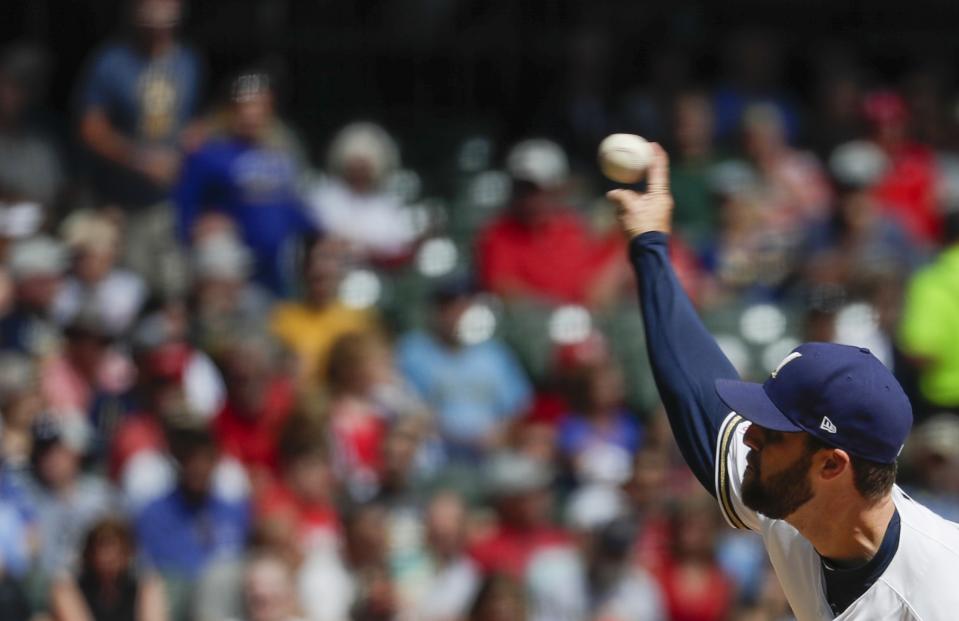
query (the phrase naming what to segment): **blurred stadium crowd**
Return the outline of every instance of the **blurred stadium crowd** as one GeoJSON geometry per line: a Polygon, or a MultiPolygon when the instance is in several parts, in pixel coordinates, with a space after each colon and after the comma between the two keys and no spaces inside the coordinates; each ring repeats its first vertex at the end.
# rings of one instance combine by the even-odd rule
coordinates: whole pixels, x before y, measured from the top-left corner
{"type": "MultiPolygon", "coordinates": [[[[959,519],[959,119],[951,86],[918,71],[896,86],[871,82],[851,64],[821,68],[818,105],[798,105],[773,77],[766,37],[745,37],[735,45],[738,74],[725,80],[633,89],[612,107],[594,95],[591,42],[582,41],[577,87],[551,111],[552,124],[542,136],[502,145],[480,129],[463,131],[430,171],[404,166],[403,152],[442,147],[401,143],[379,124],[362,118],[322,140],[297,131],[278,111],[274,76],[262,67],[246,68],[213,93],[201,70],[202,40],[186,46],[178,33],[182,7],[178,0],[133,0],[123,35],[102,43],[74,83],[76,116],[52,120],[43,114],[48,53],[34,44],[10,44],[0,58],[0,619],[263,621],[647,621],[779,620],[791,618],[757,539],[725,529],[710,497],[698,488],[674,448],[648,368],[631,275],[592,159],[597,140],[610,131],[638,132],[669,147],[677,209],[672,253],[683,282],[724,349],[745,377],[761,378],[801,340],[835,341],[867,346],[898,374],[916,406],[917,427],[902,458],[900,483],[949,519],[959,519]],[[305,154],[320,148],[327,154],[319,164],[305,154]]],[[[679,59],[666,53],[660,71],[676,76],[679,59]]]]}

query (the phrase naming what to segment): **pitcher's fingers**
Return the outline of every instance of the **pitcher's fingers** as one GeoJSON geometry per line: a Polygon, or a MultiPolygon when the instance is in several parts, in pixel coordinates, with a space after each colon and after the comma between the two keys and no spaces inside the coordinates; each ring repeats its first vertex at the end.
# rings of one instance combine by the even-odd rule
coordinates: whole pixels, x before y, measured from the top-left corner
{"type": "Polygon", "coordinates": [[[653,150],[653,156],[648,175],[647,189],[649,193],[669,193],[669,160],[666,151],[657,143],[650,143],[653,150]]]}
{"type": "Polygon", "coordinates": [[[607,199],[621,207],[626,207],[628,203],[639,198],[639,194],[632,190],[622,189],[616,189],[609,191],[606,195],[607,199]]]}

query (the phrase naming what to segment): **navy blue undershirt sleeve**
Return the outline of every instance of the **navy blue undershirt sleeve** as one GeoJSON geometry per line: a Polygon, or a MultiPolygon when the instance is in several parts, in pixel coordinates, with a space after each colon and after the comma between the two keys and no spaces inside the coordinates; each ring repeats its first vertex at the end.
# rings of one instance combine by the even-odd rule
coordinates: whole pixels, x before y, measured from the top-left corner
{"type": "Polygon", "coordinates": [[[730,410],[720,400],[715,389],[715,379],[738,379],[738,374],[701,321],[673,271],[668,255],[668,234],[649,231],[633,239],[629,247],[630,258],[637,277],[648,352],[659,393],[665,407],[671,427],[684,459],[703,486],[715,497],[714,474],[716,442],[720,427],[730,410]]]}

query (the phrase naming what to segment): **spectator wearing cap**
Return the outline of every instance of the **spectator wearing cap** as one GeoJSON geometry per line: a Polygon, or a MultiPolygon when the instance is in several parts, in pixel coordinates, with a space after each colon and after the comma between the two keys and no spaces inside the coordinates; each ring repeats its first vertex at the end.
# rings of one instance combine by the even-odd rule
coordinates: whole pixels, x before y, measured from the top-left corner
{"type": "Polygon", "coordinates": [[[67,261],[64,248],[54,239],[43,235],[15,242],[10,252],[8,267],[14,283],[15,304],[0,319],[0,349],[11,349],[34,356],[51,353],[55,348],[58,332],[52,320],[53,305],[60,288],[67,261]]]}
{"type": "Polygon", "coordinates": [[[192,320],[192,331],[198,343],[207,351],[216,351],[235,334],[254,328],[258,329],[267,322],[274,298],[265,288],[251,281],[253,262],[252,254],[237,237],[227,231],[201,238],[194,246],[192,256],[192,270],[193,280],[191,296],[192,320]]]}
{"type": "Polygon", "coordinates": [[[221,556],[236,556],[242,552],[250,524],[250,508],[245,500],[227,499],[218,494],[214,484],[214,476],[219,452],[213,435],[204,427],[169,427],[167,440],[173,457],[178,467],[175,487],[163,496],[150,502],[137,513],[135,521],[137,539],[148,566],[157,570],[174,585],[190,581],[197,577],[210,561],[221,556]]]}
{"type": "Polygon", "coordinates": [[[324,383],[327,374],[329,357],[332,346],[339,338],[348,333],[370,333],[379,331],[377,318],[371,311],[353,308],[341,302],[337,297],[338,289],[346,267],[346,249],[343,243],[329,236],[318,238],[308,245],[303,267],[302,298],[297,301],[280,302],[274,308],[270,321],[270,330],[295,357],[297,368],[297,379],[302,386],[315,388],[324,383]]]}
{"type": "Polygon", "coordinates": [[[0,52],[0,201],[16,204],[33,204],[38,214],[55,207],[64,187],[64,173],[58,147],[45,129],[36,125],[34,112],[44,90],[49,68],[48,58],[44,49],[24,44],[14,44],[0,52]]]}
{"type": "Polygon", "coordinates": [[[78,88],[78,132],[81,143],[89,156],[90,181],[99,204],[117,208],[126,221],[124,236],[127,263],[152,285],[165,289],[182,285],[170,281],[172,272],[183,268],[177,261],[172,212],[167,199],[180,170],[181,149],[199,103],[200,64],[196,54],[179,40],[177,30],[182,18],[183,8],[181,0],[129,0],[127,16],[128,34],[107,44],[90,59],[88,69],[78,88]]]}
{"type": "Polygon", "coordinates": [[[381,126],[368,122],[356,122],[346,126],[337,133],[329,148],[327,167],[329,175],[314,186],[308,196],[311,214],[317,226],[348,243],[352,254],[362,260],[391,261],[408,257],[418,234],[411,211],[405,208],[400,198],[384,189],[385,182],[399,165],[399,149],[390,135],[381,126]]]}
{"type": "Polygon", "coordinates": [[[98,519],[119,509],[119,498],[114,488],[100,476],[82,471],[81,463],[90,439],[89,432],[82,421],[58,421],[54,419],[43,419],[35,425],[32,457],[33,476],[29,494],[30,502],[37,519],[38,537],[40,543],[38,563],[43,576],[50,578],[65,570],[76,560],[75,555],[88,528],[98,519]]]}
{"type": "Polygon", "coordinates": [[[616,244],[594,238],[578,216],[563,204],[563,190],[569,173],[566,155],[558,145],[547,140],[535,139],[518,143],[508,154],[507,167],[514,184],[509,209],[481,232],[477,245],[477,262],[480,281],[484,288],[505,298],[531,298],[553,303],[577,303],[595,305],[610,301],[618,287],[622,267],[616,244]]]}
{"type": "Polygon", "coordinates": [[[571,542],[568,534],[551,523],[552,498],[549,490],[553,477],[551,467],[518,453],[504,452],[495,456],[488,462],[485,474],[487,491],[497,515],[497,524],[493,530],[473,543],[469,553],[484,574],[503,572],[519,578],[523,577],[530,561],[538,552],[555,547],[569,546],[571,542]]]}
{"type": "Polygon", "coordinates": [[[190,242],[197,222],[207,213],[218,213],[234,221],[244,243],[255,256],[254,270],[257,281],[277,295],[289,295],[292,290],[292,244],[299,238],[314,231],[299,194],[299,185],[303,159],[292,136],[275,113],[274,90],[269,76],[260,72],[245,72],[235,78],[231,85],[226,111],[227,122],[223,132],[212,137],[186,159],[175,195],[178,213],[178,228],[181,241],[190,242]]]}
{"type": "Polygon", "coordinates": [[[131,340],[136,356],[143,356],[142,363],[152,367],[165,378],[174,379],[182,391],[182,405],[193,415],[205,419],[212,418],[222,408],[226,395],[221,371],[206,352],[192,344],[189,338],[189,325],[187,309],[179,303],[173,303],[143,318],[134,330],[131,340]]]}
{"type": "Polygon", "coordinates": [[[61,419],[73,418],[86,424],[97,423],[97,403],[102,399],[117,397],[130,388],[134,372],[129,360],[112,347],[114,338],[108,331],[101,318],[85,312],[73,319],[63,330],[64,342],[61,352],[44,360],[41,367],[41,390],[51,413],[61,419]]]}
{"type": "Polygon", "coordinates": [[[943,221],[939,212],[936,194],[939,174],[936,166],[934,153],[929,147],[916,142],[910,134],[909,122],[910,116],[906,103],[899,93],[892,91],[877,91],[868,94],[863,101],[864,114],[869,124],[872,139],[887,156],[889,163],[884,172],[872,188],[873,194],[879,203],[909,234],[917,243],[933,245],[939,242],[943,233],[943,221]]]}
{"type": "Polygon", "coordinates": [[[952,414],[941,413],[932,416],[918,426],[907,445],[904,458],[905,486],[910,495],[940,515],[952,521],[959,519],[959,419],[952,414]]]}
{"type": "Polygon", "coordinates": [[[129,410],[117,423],[109,445],[108,468],[110,475],[124,491],[128,502],[134,506],[160,494],[154,487],[165,487],[169,482],[165,475],[158,483],[155,475],[144,474],[155,470],[149,464],[156,464],[165,472],[163,455],[167,449],[164,433],[164,422],[182,410],[185,399],[182,382],[189,354],[187,347],[174,343],[163,343],[151,348],[134,351],[137,368],[137,381],[129,396],[129,410]]]}
{"type": "Polygon", "coordinates": [[[118,336],[125,334],[132,326],[144,304],[148,293],[145,283],[136,273],[116,266],[120,247],[120,231],[115,221],[99,213],[88,211],[78,211],[70,215],[62,226],[62,235],[72,255],[73,262],[71,274],[66,278],[54,304],[54,315],[61,325],[67,325],[82,312],[90,313],[100,321],[106,333],[118,336]]]}
{"type": "MultiPolygon", "coordinates": [[[[112,426],[113,432],[109,442],[107,464],[110,475],[122,489],[127,502],[133,509],[168,492],[175,483],[175,474],[167,456],[168,448],[164,427],[169,424],[193,424],[211,420],[222,407],[225,397],[225,388],[219,370],[206,354],[189,344],[168,313],[161,312],[150,315],[139,324],[133,334],[132,342],[133,356],[137,369],[136,381],[131,390],[123,396],[119,418],[102,422],[103,427],[112,426]]],[[[219,493],[225,497],[244,497],[249,493],[248,482],[241,466],[231,459],[223,458],[217,464],[215,482],[219,493]]]]}
{"type": "Polygon", "coordinates": [[[427,330],[415,330],[401,337],[396,346],[396,365],[406,380],[436,414],[438,430],[452,459],[477,460],[503,444],[509,423],[528,409],[532,398],[532,387],[513,353],[499,339],[490,339],[477,344],[463,341],[462,319],[477,299],[474,291],[468,280],[452,279],[438,284],[432,293],[430,318],[427,330]]]}
{"type": "Polygon", "coordinates": [[[827,281],[854,287],[866,281],[886,276],[900,277],[917,267],[923,256],[910,235],[881,206],[871,189],[884,173],[889,164],[886,154],[873,142],[857,140],[842,144],[833,151],[829,161],[830,172],[837,190],[838,200],[833,217],[809,228],[801,252],[807,259],[807,279],[820,282],[827,281]]]}

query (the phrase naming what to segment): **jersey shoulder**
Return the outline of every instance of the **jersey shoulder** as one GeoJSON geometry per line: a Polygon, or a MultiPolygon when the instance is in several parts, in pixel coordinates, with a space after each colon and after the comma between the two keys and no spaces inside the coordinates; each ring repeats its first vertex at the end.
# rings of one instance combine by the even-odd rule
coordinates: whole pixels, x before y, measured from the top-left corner
{"type": "Polygon", "coordinates": [[[896,555],[879,581],[897,594],[916,616],[924,621],[954,619],[959,606],[959,591],[956,587],[955,569],[959,564],[959,524],[947,520],[914,500],[897,486],[893,489],[893,497],[901,519],[901,530],[900,543],[896,555]]]}

